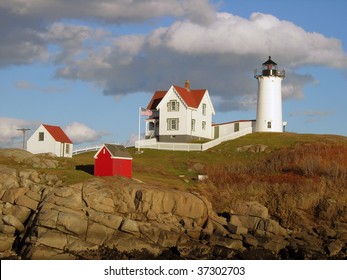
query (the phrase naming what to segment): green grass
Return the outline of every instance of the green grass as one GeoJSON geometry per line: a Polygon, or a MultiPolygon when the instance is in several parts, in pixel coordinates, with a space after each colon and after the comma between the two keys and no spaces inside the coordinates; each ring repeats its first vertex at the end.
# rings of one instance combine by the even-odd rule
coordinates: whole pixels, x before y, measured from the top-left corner
{"type": "MultiPolygon", "coordinates": [[[[265,153],[237,152],[236,149],[243,146],[260,144],[267,145],[273,151],[279,150],[285,148],[292,148],[299,143],[313,143],[318,142],[347,144],[347,138],[342,136],[332,135],[299,134],[291,133],[253,133],[234,140],[225,142],[204,152],[193,152],[167,151],[147,149],[142,149],[142,154],[137,154],[135,148],[129,148],[129,152],[133,157],[133,177],[146,183],[162,187],[169,188],[188,189],[197,185],[197,175],[202,172],[195,167],[202,167],[220,165],[230,163],[251,164],[255,161],[261,159],[266,159],[270,155],[265,153]]],[[[70,159],[55,158],[61,162],[62,168],[41,171],[52,173],[64,177],[67,183],[75,183],[83,181],[93,177],[93,175],[82,170],[76,169],[87,169],[92,170],[94,163],[94,158],[95,152],[90,152],[77,155],[70,159]]],[[[21,166],[5,158],[0,158],[0,163],[8,165],[12,165],[19,169],[21,166]]]]}

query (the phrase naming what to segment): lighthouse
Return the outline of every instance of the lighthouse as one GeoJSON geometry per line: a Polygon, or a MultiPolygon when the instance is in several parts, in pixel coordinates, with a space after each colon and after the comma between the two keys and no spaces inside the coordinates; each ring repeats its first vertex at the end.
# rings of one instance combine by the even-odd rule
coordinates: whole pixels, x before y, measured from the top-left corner
{"type": "Polygon", "coordinates": [[[285,76],[285,70],[280,70],[282,71],[277,70],[277,65],[271,58],[271,56],[269,56],[268,60],[262,64],[262,69],[260,73],[256,70],[254,76],[258,81],[258,97],[257,101],[256,132],[283,132],[282,113],[282,102],[281,83],[285,76]]]}

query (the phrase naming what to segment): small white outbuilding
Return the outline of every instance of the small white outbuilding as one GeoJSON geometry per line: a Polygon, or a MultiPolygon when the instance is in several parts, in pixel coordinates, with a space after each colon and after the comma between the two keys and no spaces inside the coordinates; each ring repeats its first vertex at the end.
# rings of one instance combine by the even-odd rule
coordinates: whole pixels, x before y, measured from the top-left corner
{"type": "Polygon", "coordinates": [[[73,143],[65,133],[59,126],[55,126],[51,125],[41,124],[38,128],[28,140],[27,143],[27,150],[33,154],[46,153],[52,153],[59,157],[72,157],[73,143]]]}

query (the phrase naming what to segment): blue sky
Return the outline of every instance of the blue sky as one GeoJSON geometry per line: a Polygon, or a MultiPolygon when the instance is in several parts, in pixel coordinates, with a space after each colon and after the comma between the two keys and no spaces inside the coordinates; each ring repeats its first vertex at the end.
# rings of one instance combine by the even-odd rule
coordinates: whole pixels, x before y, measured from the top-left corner
{"type": "Polygon", "coordinates": [[[346,18],[347,2],[342,0],[308,0],[302,1],[242,0],[220,1],[194,0],[158,0],[136,1],[85,0],[82,8],[79,0],[5,0],[0,3],[0,108],[0,147],[21,147],[21,135],[17,128],[32,128],[31,132],[43,123],[61,126],[72,139],[76,146],[90,146],[98,143],[111,142],[130,144],[138,137],[138,106],[146,107],[154,91],[167,89],[173,84],[183,86],[185,80],[189,79],[193,89],[204,88],[208,89],[216,110],[214,121],[218,123],[242,119],[255,119],[257,82],[253,77],[253,70],[261,66],[269,54],[287,74],[283,84],[283,119],[288,121],[287,131],[302,133],[338,134],[347,136],[347,126],[343,123],[347,118],[347,45],[346,18]]]}

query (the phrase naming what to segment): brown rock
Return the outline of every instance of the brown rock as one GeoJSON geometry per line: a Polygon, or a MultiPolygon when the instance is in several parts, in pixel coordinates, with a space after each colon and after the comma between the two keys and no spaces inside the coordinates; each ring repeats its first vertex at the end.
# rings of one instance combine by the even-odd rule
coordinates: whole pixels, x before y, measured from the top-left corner
{"type": "Polygon", "coordinates": [[[95,210],[90,209],[88,212],[89,214],[89,218],[90,220],[106,226],[112,229],[116,229],[115,230],[119,229],[120,226],[123,220],[124,219],[120,216],[115,215],[111,214],[102,213],[94,211],[95,210]]]}
{"type": "Polygon", "coordinates": [[[95,244],[102,245],[113,236],[115,232],[114,230],[100,224],[91,222],[93,223],[89,223],[87,233],[86,241],[90,242],[95,244]]]}
{"type": "Polygon", "coordinates": [[[253,216],[247,216],[239,215],[238,218],[239,218],[241,222],[244,227],[250,229],[248,230],[255,231],[257,229],[259,224],[261,220],[261,218],[253,216]]]}
{"type": "Polygon", "coordinates": [[[24,224],[24,223],[30,215],[31,211],[29,208],[22,206],[18,205],[14,205],[12,212],[13,216],[14,216],[18,219],[24,224]]]}
{"type": "Polygon", "coordinates": [[[25,195],[23,195],[19,197],[15,201],[17,205],[20,205],[28,208],[35,211],[37,209],[39,202],[25,195]]]}
{"type": "Polygon", "coordinates": [[[265,219],[269,218],[268,209],[257,201],[245,201],[247,202],[241,201],[239,201],[235,203],[234,202],[233,209],[237,214],[245,216],[252,216],[261,218],[265,219]]]}
{"type": "Polygon", "coordinates": [[[8,202],[12,204],[14,204],[15,200],[21,196],[22,196],[29,190],[26,188],[13,188],[6,190],[4,194],[3,193],[2,201],[4,202],[8,202]]]}
{"type": "Polygon", "coordinates": [[[248,233],[248,229],[242,226],[238,226],[231,223],[228,223],[228,230],[233,234],[246,234],[248,233]]]}
{"type": "Polygon", "coordinates": [[[248,246],[257,247],[258,245],[258,241],[254,236],[249,234],[245,234],[244,236],[243,234],[243,240],[244,244],[246,244],[248,246]]]}
{"type": "Polygon", "coordinates": [[[85,241],[73,236],[69,235],[67,235],[67,244],[65,247],[65,249],[67,249],[71,252],[77,252],[89,250],[96,250],[98,249],[98,245],[85,241]]]}
{"type": "Polygon", "coordinates": [[[15,227],[19,232],[23,232],[25,228],[24,227],[24,226],[15,216],[11,215],[6,215],[2,217],[3,222],[8,225],[15,227]]]}
{"type": "Polygon", "coordinates": [[[136,221],[128,219],[125,219],[122,223],[120,230],[124,232],[131,233],[131,234],[139,236],[140,235],[140,231],[138,225],[136,221]]]}
{"type": "Polygon", "coordinates": [[[16,230],[16,228],[12,226],[5,224],[0,224],[0,232],[5,234],[8,235],[14,235],[16,230]]]}
{"type": "Polygon", "coordinates": [[[38,236],[37,242],[46,246],[63,250],[64,248],[67,244],[67,239],[66,234],[63,233],[59,231],[53,230],[49,230],[45,232],[41,232],[38,236]]]}
{"type": "Polygon", "coordinates": [[[157,243],[162,229],[161,229],[154,224],[148,223],[140,223],[138,224],[141,234],[154,243],[157,243]]]}
{"type": "Polygon", "coordinates": [[[178,240],[180,236],[179,234],[174,232],[168,231],[161,231],[161,232],[158,239],[158,244],[162,247],[168,247],[166,248],[176,247],[178,240]]]}
{"type": "Polygon", "coordinates": [[[54,228],[55,229],[56,227],[59,211],[52,209],[42,209],[40,212],[38,220],[38,225],[50,228],[54,228]]]}
{"type": "Polygon", "coordinates": [[[57,229],[63,232],[76,234],[76,235],[81,237],[85,237],[87,230],[88,224],[87,220],[83,219],[79,216],[68,213],[60,212],[58,216],[57,223],[56,222],[57,229]]]}
{"type": "Polygon", "coordinates": [[[0,252],[4,252],[12,249],[13,243],[15,239],[15,237],[13,236],[9,236],[2,234],[0,234],[0,252]]]}
{"type": "Polygon", "coordinates": [[[341,252],[342,249],[345,244],[345,243],[339,240],[336,240],[332,242],[327,246],[327,248],[329,252],[330,256],[332,256],[336,255],[341,252]]]}
{"type": "Polygon", "coordinates": [[[230,249],[242,251],[245,249],[241,240],[231,239],[232,238],[217,236],[213,235],[210,240],[210,244],[214,246],[216,245],[224,247],[230,249]]]}

